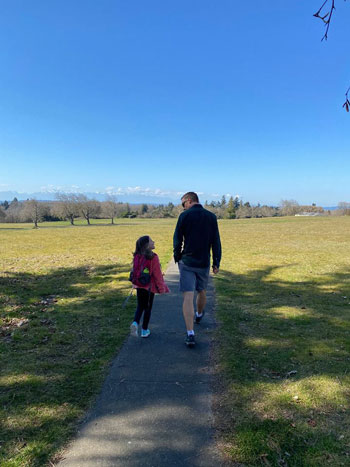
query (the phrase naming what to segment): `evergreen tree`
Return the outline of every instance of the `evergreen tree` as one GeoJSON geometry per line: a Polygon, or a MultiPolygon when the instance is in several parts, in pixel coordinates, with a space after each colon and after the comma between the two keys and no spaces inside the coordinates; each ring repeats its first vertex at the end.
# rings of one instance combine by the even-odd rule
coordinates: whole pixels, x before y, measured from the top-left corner
{"type": "Polygon", "coordinates": [[[122,215],[123,218],[127,218],[131,216],[131,212],[129,203],[126,203],[126,205],[124,213],[122,215]]]}
{"type": "Polygon", "coordinates": [[[231,196],[227,205],[226,212],[226,217],[230,219],[232,219],[236,217],[235,210],[236,212],[236,209],[234,203],[233,197],[231,196]]]}

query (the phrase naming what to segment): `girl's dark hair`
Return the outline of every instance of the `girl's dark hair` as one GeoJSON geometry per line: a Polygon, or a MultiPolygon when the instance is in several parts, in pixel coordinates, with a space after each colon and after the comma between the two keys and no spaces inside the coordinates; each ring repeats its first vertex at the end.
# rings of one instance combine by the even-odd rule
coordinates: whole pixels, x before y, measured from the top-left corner
{"type": "Polygon", "coordinates": [[[140,255],[144,255],[147,259],[152,259],[154,255],[154,254],[151,249],[148,248],[150,237],[146,235],[139,238],[136,242],[136,246],[134,254],[134,256],[138,254],[140,255]]]}

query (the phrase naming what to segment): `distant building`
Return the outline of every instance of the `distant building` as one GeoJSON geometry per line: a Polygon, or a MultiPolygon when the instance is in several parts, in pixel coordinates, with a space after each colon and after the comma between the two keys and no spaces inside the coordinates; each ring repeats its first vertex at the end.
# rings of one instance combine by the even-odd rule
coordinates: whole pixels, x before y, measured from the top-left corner
{"type": "Polygon", "coordinates": [[[302,212],[294,215],[297,216],[322,216],[323,214],[324,213],[316,212],[302,212]]]}

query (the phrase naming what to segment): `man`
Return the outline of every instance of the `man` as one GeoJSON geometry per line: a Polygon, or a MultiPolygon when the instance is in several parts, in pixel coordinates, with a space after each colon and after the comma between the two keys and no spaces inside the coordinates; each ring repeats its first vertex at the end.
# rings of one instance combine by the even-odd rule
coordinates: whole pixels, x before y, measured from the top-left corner
{"type": "Polygon", "coordinates": [[[193,192],[188,192],[182,196],[181,200],[184,212],[180,214],[176,227],[173,240],[174,250],[174,261],[179,264],[180,278],[180,289],[183,293],[183,314],[187,330],[186,345],[192,348],[195,344],[194,331],[193,327],[194,319],[194,309],[193,302],[195,289],[197,292],[196,302],[197,308],[195,320],[199,324],[203,316],[206,303],[206,290],[209,277],[210,261],[210,250],[212,250],[212,269],[214,274],[218,274],[221,257],[221,245],[216,216],[209,211],[203,208],[199,201],[197,194],[193,192]]]}

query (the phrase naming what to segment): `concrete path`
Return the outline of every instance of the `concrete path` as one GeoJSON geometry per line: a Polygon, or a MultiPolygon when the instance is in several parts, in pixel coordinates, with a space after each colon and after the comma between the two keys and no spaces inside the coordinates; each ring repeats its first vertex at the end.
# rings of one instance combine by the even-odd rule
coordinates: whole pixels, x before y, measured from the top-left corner
{"type": "Polygon", "coordinates": [[[205,317],[200,325],[195,325],[196,339],[197,345],[192,349],[184,346],[185,328],[181,311],[182,295],[178,291],[178,268],[171,262],[166,274],[166,281],[172,293],[155,297],[150,325],[151,335],[148,339],[129,337],[114,361],[101,393],[74,441],[64,455],[64,459],[57,465],[61,467],[130,466],[205,466],[210,467],[222,465],[213,438],[213,418],[211,410],[211,390],[210,347],[214,325],[213,312],[213,288],[211,281],[208,290],[208,301],[205,317]]]}

